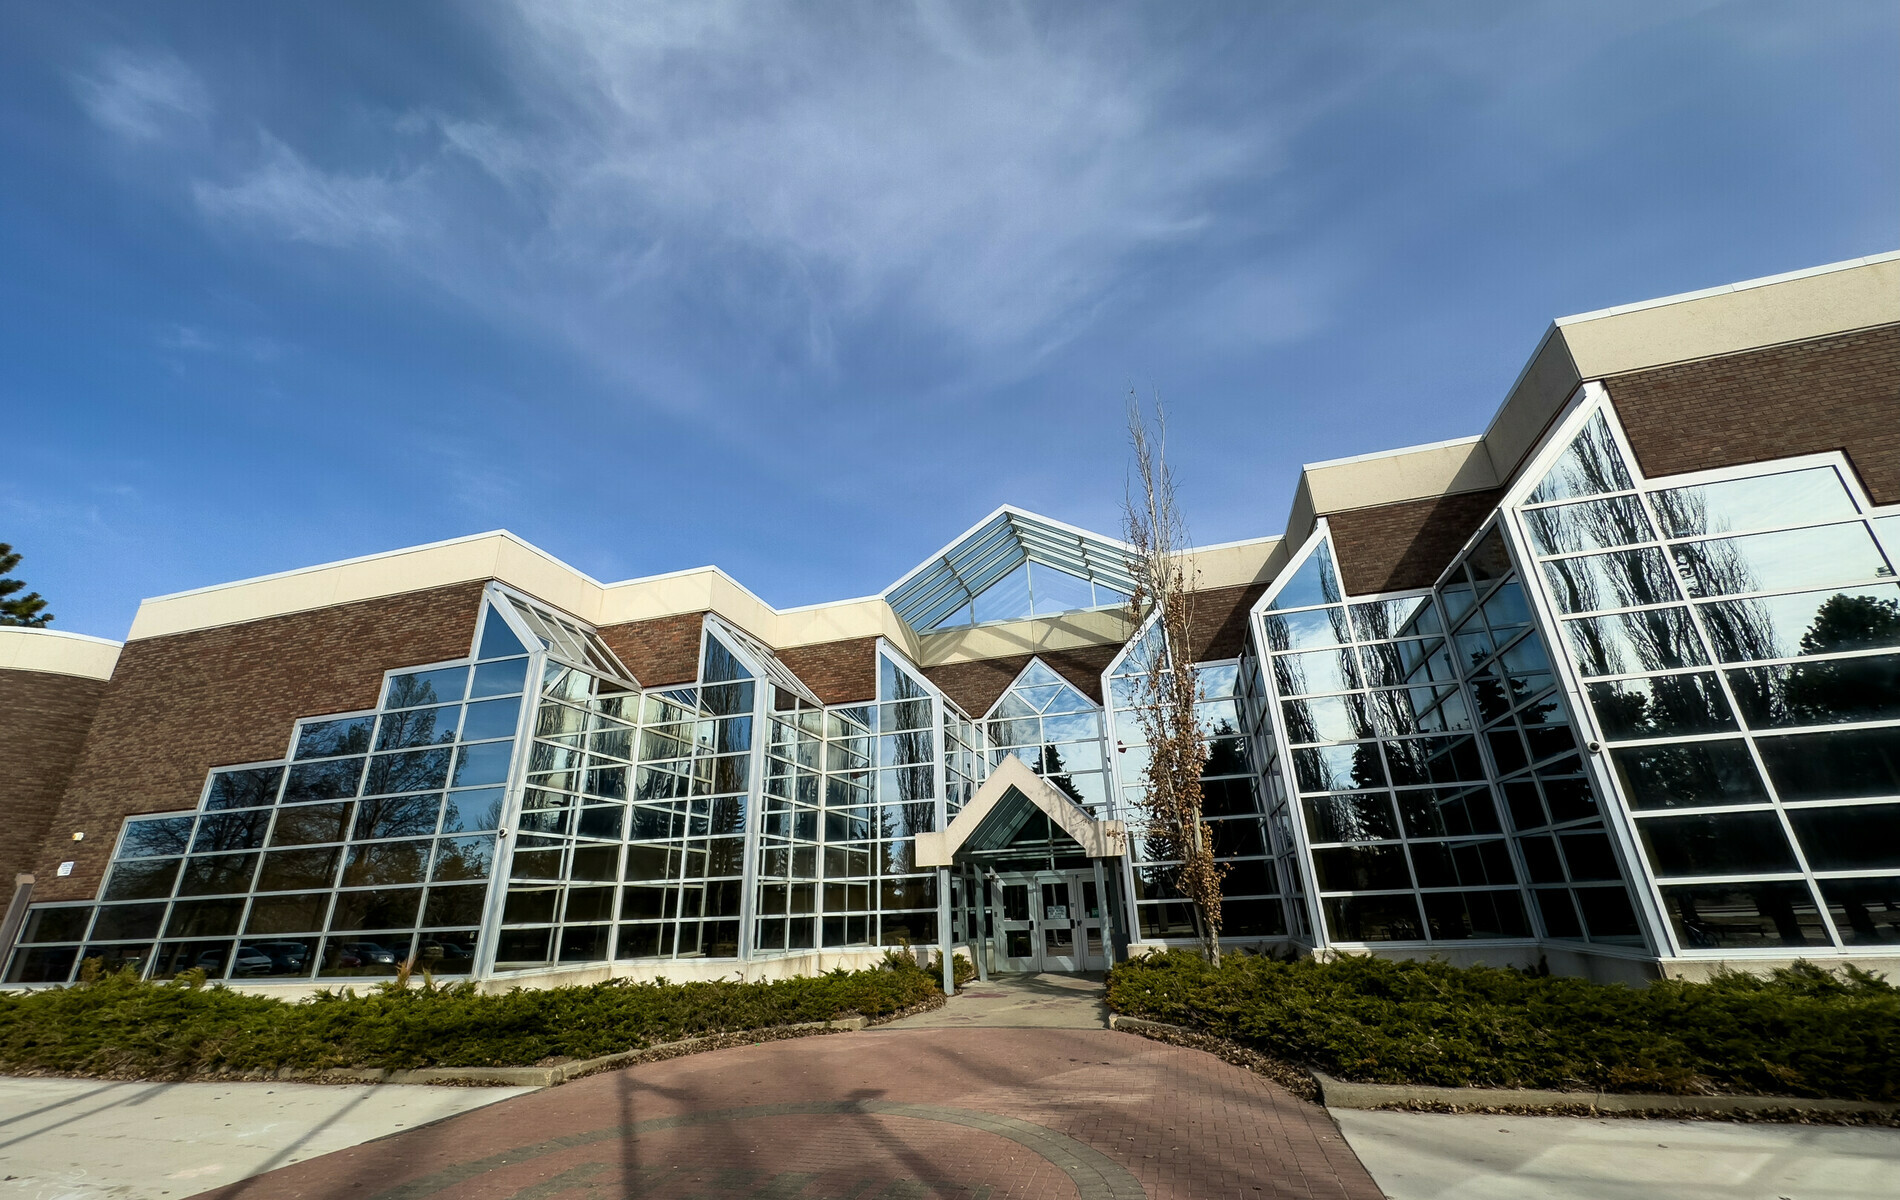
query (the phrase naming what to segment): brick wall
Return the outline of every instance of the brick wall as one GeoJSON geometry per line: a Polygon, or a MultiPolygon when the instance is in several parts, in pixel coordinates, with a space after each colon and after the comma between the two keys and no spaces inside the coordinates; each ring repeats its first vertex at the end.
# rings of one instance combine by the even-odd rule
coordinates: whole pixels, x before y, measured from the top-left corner
{"type": "Polygon", "coordinates": [[[36,902],[93,896],[125,815],[195,807],[209,767],[282,757],[296,718],[374,707],[384,670],[468,655],[483,585],[466,583],[223,627],[131,641],[125,645],[34,869],[36,902]],[[53,874],[59,860],[76,860],[75,872],[63,880],[53,874]],[[69,842],[73,830],[86,831],[84,843],[69,842]]]}
{"type": "Polygon", "coordinates": [[[1023,655],[923,668],[925,675],[973,717],[981,718],[1035,656],[1039,658],[1099,705],[1102,700],[1100,675],[1122,647],[1116,644],[1072,650],[1049,652],[1034,656],[1023,655]]]}
{"type": "Polygon", "coordinates": [[[0,893],[10,897],[15,874],[33,869],[107,685],[103,680],[43,672],[0,670],[0,893]]]}
{"type": "Polygon", "coordinates": [[[1501,489],[1488,489],[1324,514],[1332,531],[1336,559],[1343,585],[1349,596],[1430,587],[1462,546],[1493,511],[1502,495],[1501,489]]]}
{"type": "Polygon", "coordinates": [[[1900,325],[1889,326],[1611,378],[1604,382],[1645,474],[1655,477],[1839,449],[1846,453],[1876,504],[1900,503],[1900,325]]]}
{"type": "Polygon", "coordinates": [[[644,688],[689,684],[697,680],[704,611],[600,627],[596,631],[633,674],[644,688]]]}
{"type": "Polygon", "coordinates": [[[1194,594],[1189,626],[1194,662],[1238,658],[1246,642],[1249,609],[1267,587],[1265,582],[1202,590],[1194,594]]]}
{"type": "Polygon", "coordinates": [[[803,681],[825,704],[843,704],[875,700],[877,687],[876,636],[789,648],[776,653],[780,661],[803,681]]]}

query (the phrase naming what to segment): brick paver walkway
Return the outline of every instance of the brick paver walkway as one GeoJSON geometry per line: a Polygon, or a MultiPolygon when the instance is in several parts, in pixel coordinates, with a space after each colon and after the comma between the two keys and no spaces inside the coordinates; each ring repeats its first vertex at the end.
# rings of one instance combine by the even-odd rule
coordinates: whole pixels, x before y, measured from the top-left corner
{"type": "Polygon", "coordinates": [[[598,1075],[333,1154],[205,1194],[226,1199],[350,1198],[354,1200],[606,1200],[617,1197],[807,1200],[1002,1200],[1006,1197],[1117,1200],[1219,1197],[1379,1200],[1380,1192],[1323,1110],[1208,1055],[1105,1030],[992,1028],[988,1029],[881,1029],[736,1048],[598,1075]]]}

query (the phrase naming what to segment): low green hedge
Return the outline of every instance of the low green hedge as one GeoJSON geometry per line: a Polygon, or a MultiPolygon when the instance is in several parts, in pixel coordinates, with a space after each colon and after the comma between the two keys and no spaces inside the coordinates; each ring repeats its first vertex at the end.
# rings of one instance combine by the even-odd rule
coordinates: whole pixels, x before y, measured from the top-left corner
{"type": "Polygon", "coordinates": [[[0,1071],[179,1079],[221,1070],[521,1066],[553,1058],[583,1059],[692,1036],[826,1020],[859,1014],[876,1019],[940,994],[940,984],[906,956],[894,956],[884,968],[770,982],[638,983],[615,981],[596,985],[480,995],[471,986],[376,988],[368,994],[333,993],[294,1003],[185,979],[165,984],[139,982],[129,976],[108,976],[62,988],[0,995],[0,1071]]]}
{"type": "Polygon", "coordinates": [[[1216,968],[1192,953],[1177,952],[1115,967],[1108,979],[1108,1003],[1115,1012],[1195,1028],[1352,1081],[1453,1086],[1527,1087],[1678,1094],[1737,1093],[1900,1101],[1900,991],[1877,976],[1849,968],[1835,974],[1806,963],[1762,977],[1729,973],[1706,983],[1659,981],[1639,988],[1509,970],[1351,956],[1328,962],[1229,955],[1216,968]]]}

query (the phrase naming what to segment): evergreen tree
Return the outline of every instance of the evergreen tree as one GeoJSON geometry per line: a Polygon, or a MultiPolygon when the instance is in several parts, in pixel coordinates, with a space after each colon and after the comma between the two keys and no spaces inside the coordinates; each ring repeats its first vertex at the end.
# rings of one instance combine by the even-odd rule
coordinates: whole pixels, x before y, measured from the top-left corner
{"type": "Polygon", "coordinates": [[[54,619],[52,614],[45,612],[46,602],[37,592],[16,596],[25,586],[23,582],[7,577],[23,558],[8,544],[0,542],[0,625],[43,627],[54,619]]]}

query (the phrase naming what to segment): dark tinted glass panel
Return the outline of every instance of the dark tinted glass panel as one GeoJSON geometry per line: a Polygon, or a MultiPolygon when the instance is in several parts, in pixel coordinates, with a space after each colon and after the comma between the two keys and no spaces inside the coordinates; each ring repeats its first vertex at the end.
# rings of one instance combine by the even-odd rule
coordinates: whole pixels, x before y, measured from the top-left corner
{"type": "Polygon", "coordinates": [[[1578,776],[1556,777],[1544,777],[1539,775],[1553,822],[1560,823],[1596,818],[1600,815],[1594,795],[1587,781],[1578,776]]]}
{"type": "Polygon", "coordinates": [[[330,894],[326,892],[260,896],[253,900],[245,931],[250,934],[281,934],[321,932],[329,906],[330,894]]]}
{"type": "Polygon", "coordinates": [[[1745,746],[1739,740],[1613,750],[1612,759],[1631,805],[1638,809],[1700,807],[1760,802],[1769,798],[1745,746]]]}
{"type": "Polygon", "coordinates": [[[331,887],[333,883],[340,852],[334,848],[327,849],[274,851],[266,855],[256,885],[258,891],[290,891],[331,887]]]}
{"type": "Polygon", "coordinates": [[[1461,836],[1476,833],[1496,832],[1499,828],[1495,807],[1488,789],[1431,789],[1399,792],[1398,805],[1407,836],[1418,838],[1446,836],[1461,836]]]}
{"type": "Polygon", "coordinates": [[[131,900],[169,897],[179,868],[179,859],[154,859],[119,862],[114,865],[110,878],[101,896],[105,900],[131,900]]]}
{"type": "Polygon", "coordinates": [[[187,860],[178,885],[178,895],[183,896],[209,895],[244,892],[250,890],[259,855],[245,854],[197,857],[187,860]]]}
{"type": "Polygon", "coordinates": [[[1582,938],[1582,930],[1580,921],[1568,890],[1559,888],[1533,891],[1548,936],[1558,938],[1582,938]]]}
{"type": "Polygon", "coordinates": [[[1326,898],[1323,903],[1328,931],[1334,941],[1365,941],[1421,940],[1425,934],[1415,899],[1409,895],[1326,898]]]}
{"type": "Polygon", "coordinates": [[[183,817],[127,821],[118,854],[118,858],[130,858],[180,855],[185,852],[192,832],[194,817],[183,817]]]}
{"type": "Polygon", "coordinates": [[[454,740],[461,711],[460,706],[450,705],[384,713],[376,744],[377,750],[393,750],[436,745],[454,740]]]}
{"type": "Polygon", "coordinates": [[[450,887],[432,887],[429,891],[423,914],[423,925],[432,927],[455,926],[475,926],[480,924],[487,890],[483,885],[463,885],[450,887]]]}
{"type": "Polygon", "coordinates": [[[1583,916],[1590,941],[1641,945],[1642,936],[1636,915],[1625,890],[1621,887],[1605,888],[1577,888],[1574,894],[1583,916]]]}
{"type": "Polygon", "coordinates": [[[1286,931],[1284,909],[1278,900],[1233,900],[1223,904],[1222,931],[1224,935],[1261,937],[1283,935],[1286,931]]]}
{"type": "Polygon", "coordinates": [[[1610,740],[1665,737],[1730,731],[1736,728],[1734,717],[1713,673],[1695,673],[1589,685],[1588,692],[1604,734],[1610,740]]]}
{"type": "Polygon", "coordinates": [[[1619,880],[1622,876],[1608,836],[1600,832],[1565,833],[1559,837],[1572,881],[1596,881],[1619,880]]]}
{"type": "Polygon", "coordinates": [[[323,722],[307,723],[301,727],[294,756],[299,759],[322,758],[360,754],[368,751],[371,732],[375,719],[373,714],[323,722]]]}
{"type": "Polygon", "coordinates": [[[461,701],[468,678],[468,667],[455,667],[405,674],[389,679],[384,708],[403,708],[431,704],[461,701]]]}
{"type": "Polygon", "coordinates": [[[1727,675],[1747,721],[1754,728],[1765,728],[1900,719],[1900,656],[1877,656],[1819,661],[1731,671],[1727,675]]]}
{"type": "Polygon", "coordinates": [[[421,895],[421,888],[338,893],[330,924],[332,930],[365,930],[399,928],[409,928],[415,926],[421,895]]]}
{"type": "Polygon", "coordinates": [[[271,846],[282,846],[343,841],[352,821],[354,805],[350,803],[285,806],[279,810],[271,836],[271,846]]]}
{"type": "Polygon", "coordinates": [[[1319,843],[1365,841],[1397,838],[1398,834],[1390,797],[1384,792],[1307,798],[1304,802],[1311,841],[1319,843]]]}
{"type": "Polygon", "coordinates": [[[136,976],[142,972],[147,961],[152,957],[154,947],[148,942],[134,945],[88,945],[81,954],[81,961],[97,960],[102,974],[114,974],[129,971],[136,976]]]}
{"type": "Polygon", "coordinates": [[[519,638],[491,605],[486,607],[482,636],[477,657],[485,659],[506,657],[526,653],[526,649],[519,638]]]}
{"type": "Polygon", "coordinates": [[[1228,858],[1264,855],[1266,851],[1261,823],[1254,818],[1232,818],[1208,823],[1213,832],[1214,852],[1217,858],[1228,858]]]}
{"type": "Polygon", "coordinates": [[[497,738],[512,737],[516,731],[520,706],[518,698],[485,701],[469,705],[461,734],[462,739],[470,741],[497,738]]]}
{"type": "Polygon", "coordinates": [[[283,772],[282,766],[213,772],[205,804],[205,809],[212,810],[266,806],[274,803],[283,772]]]}
{"type": "Polygon", "coordinates": [[[1519,844],[1531,882],[1541,884],[1566,882],[1566,875],[1557,848],[1556,840],[1548,835],[1534,835],[1520,839],[1519,844]]]}
{"type": "Polygon", "coordinates": [[[104,905],[100,907],[98,917],[90,936],[93,940],[102,941],[149,939],[157,935],[165,913],[165,904],[104,905]]]}
{"type": "Polygon", "coordinates": [[[442,828],[443,833],[469,832],[498,829],[503,795],[501,788],[451,792],[445,807],[442,828]]]}
{"type": "Polygon", "coordinates": [[[93,914],[93,905],[39,907],[31,909],[23,927],[20,939],[22,943],[45,943],[82,940],[93,914]]]}
{"type": "Polygon", "coordinates": [[[1810,867],[1817,871],[1887,869],[1900,867],[1900,804],[1849,806],[1789,810],[1789,818],[1810,867]]]}
{"type": "Polygon", "coordinates": [[[316,964],[318,939],[313,937],[295,938],[272,937],[247,940],[239,945],[238,955],[245,968],[245,974],[255,977],[306,977],[316,964]],[[260,957],[268,962],[268,967],[258,961],[260,957]]]}
{"type": "Polygon", "coordinates": [[[1705,604],[1700,608],[1718,652],[1725,661],[1748,661],[1900,646],[1900,588],[1884,586],[1846,591],[1824,591],[1705,604]]]}
{"type": "Polygon", "coordinates": [[[1787,872],[1797,870],[1796,861],[1778,817],[1772,811],[1651,818],[1638,823],[1654,871],[1660,876],[1729,875],[1787,872]]]}
{"type": "Polygon", "coordinates": [[[1435,940],[1494,939],[1529,937],[1530,930],[1519,893],[1513,891],[1431,893],[1421,897],[1431,937],[1435,940]]]}
{"type": "Polygon", "coordinates": [[[1412,887],[1402,848],[1395,846],[1368,846],[1350,848],[1315,850],[1312,855],[1319,888],[1323,891],[1367,891],[1412,887]]]}
{"type": "Polygon", "coordinates": [[[352,847],[346,860],[342,878],[342,887],[418,884],[424,880],[433,843],[427,840],[382,842],[352,847]]]}
{"type": "Polygon", "coordinates": [[[245,902],[242,898],[182,901],[174,902],[166,928],[166,937],[209,937],[236,933],[245,902]]]}
{"type": "Polygon", "coordinates": [[[1791,881],[1662,888],[1664,903],[1677,937],[1685,949],[1715,949],[1826,944],[1828,940],[1812,897],[1805,884],[1791,881]]]}
{"type": "Polygon", "coordinates": [[[1762,738],[1756,743],[1782,800],[1815,800],[1900,794],[1900,729],[1888,728],[1762,738]]]}
{"type": "Polygon", "coordinates": [[[1249,779],[1222,779],[1218,780],[1203,780],[1203,810],[1207,816],[1241,815],[1258,811],[1252,783],[1249,779]]]}
{"type": "Polygon", "coordinates": [[[352,837],[359,840],[428,835],[434,833],[442,798],[439,793],[431,792],[418,795],[404,795],[370,798],[359,802],[352,837]]]}
{"type": "Polygon", "coordinates": [[[295,765],[290,768],[286,782],[283,801],[289,803],[326,800],[351,797],[356,794],[363,765],[361,757],[295,765]]]}
{"type": "Polygon", "coordinates": [[[1844,942],[1850,945],[1892,945],[1900,942],[1900,876],[1871,879],[1820,880],[1821,893],[1832,913],[1835,925],[1844,942]]]}
{"type": "Polygon", "coordinates": [[[1439,784],[1462,782],[1484,782],[1486,775],[1475,742],[1471,737],[1456,738],[1417,738],[1385,743],[1385,752],[1394,785],[1439,784]]]}
{"type": "Polygon", "coordinates": [[[476,669],[471,695],[475,698],[503,695],[523,690],[528,659],[523,658],[506,661],[480,664],[476,669]]]}
{"type": "Polygon", "coordinates": [[[7,975],[7,983],[63,983],[69,979],[78,960],[79,948],[75,946],[45,948],[24,948],[15,953],[7,975]]]}
{"type": "Polygon", "coordinates": [[[447,780],[451,749],[439,748],[376,755],[372,757],[364,790],[366,794],[414,792],[443,787],[447,780]]]}
{"type": "Polygon", "coordinates": [[[517,924],[547,923],[553,922],[558,889],[546,887],[518,888],[508,890],[503,916],[504,923],[517,924]]]}
{"type": "Polygon", "coordinates": [[[271,817],[270,810],[243,810],[214,814],[208,814],[200,819],[192,847],[194,853],[251,849],[261,845],[271,817]]]}

